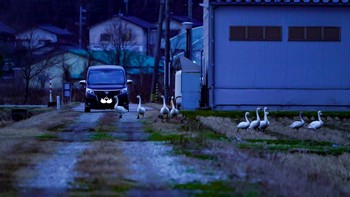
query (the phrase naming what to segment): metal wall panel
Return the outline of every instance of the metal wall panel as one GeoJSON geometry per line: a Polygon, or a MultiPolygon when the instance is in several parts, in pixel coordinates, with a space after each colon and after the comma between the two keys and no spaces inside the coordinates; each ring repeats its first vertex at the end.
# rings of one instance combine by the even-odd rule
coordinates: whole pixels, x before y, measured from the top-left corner
{"type": "Polygon", "coordinates": [[[219,6],[214,8],[214,72],[215,106],[223,106],[238,105],[246,100],[250,101],[249,105],[271,104],[276,105],[310,105],[350,105],[349,93],[350,87],[350,57],[349,53],[350,45],[350,24],[348,20],[350,13],[350,7],[330,6],[317,7],[311,6],[219,6]],[[288,41],[288,26],[341,26],[341,42],[312,42],[288,41]],[[279,41],[229,41],[229,29],[231,25],[240,26],[281,26],[283,39],[279,41]],[[312,92],[308,97],[297,97],[298,94],[305,94],[312,92]],[[236,98],[246,98],[243,101],[236,98]]]}

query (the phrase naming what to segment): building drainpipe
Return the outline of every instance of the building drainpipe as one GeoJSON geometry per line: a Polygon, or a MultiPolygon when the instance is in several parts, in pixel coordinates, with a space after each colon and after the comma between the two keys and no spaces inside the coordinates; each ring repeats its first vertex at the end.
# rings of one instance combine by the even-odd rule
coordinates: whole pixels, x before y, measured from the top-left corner
{"type": "Polygon", "coordinates": [[[211,75],[211,81],[208,88],[209,88],[209,104],[212,110],[216,108],[215,103],[215,62],[214,55],[215,43],[214,26],[215,18],[214,11],[214,7],[210,5],[210,2],[208,2],[209,10],[209,52],[209,65],[210,69],[209,72],[211,75]]]}

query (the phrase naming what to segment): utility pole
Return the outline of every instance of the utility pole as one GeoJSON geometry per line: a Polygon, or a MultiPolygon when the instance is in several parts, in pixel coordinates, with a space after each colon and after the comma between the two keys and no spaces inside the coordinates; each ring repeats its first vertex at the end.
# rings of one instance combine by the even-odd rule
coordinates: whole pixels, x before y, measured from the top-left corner
{"type": "Polygon", "coordinates": [[[124,0],[125,6],[125,15],[128,16],[128,1],[130,0],[124,0]]]}
{"type": "Polygon", "coordinates": [[[86,13],[86,10],[82,8],[82,6],[80,3],[79,16],[79,24],[78,22],[79,28],[79,46],[81,49],[82,45],[82,27],[85,23],[84,20],[85,22],[86,18],[87,17],[83,16],[83,13],[86,13]]]}
{"type": "Polygon", "coordinates": [[[192,0],[188,0],[188,20],[191,21],[192,21],[192,9],[193,5],[192,0]]]}
{"type": "Polygon", "coordinates": [[[165,24],[165,56],[164,75],[164,83],[165,87],[164,91],[166,102],[168,102],[169,98],[170,80],[170,3],[169,1],[171,0],[164,0],[166,1],[165,8],[166,23],[165,24]]]}
{"type": "Polygon", "coordinates": [[[164,0],[160,0],[159,16],[158,20],[157,37],[155,48],[155,55],[154,68],[152,80],[151,93],[151,99],[150,97],[151,102],[156,102],[157,100],[157,90],[158,76],[160,57],[161,53],[160,49],[162,34],[163,25],[164,7],[164,0]]]}
{"type": "Polygon", "coordinates": [[[185,55],[188,59],[192,60],[192,29],[193,23],[191,22],[192,20],[192,0],[188,0],[188,22],[184,22],[183,25],[185,27],[186,31],[186,55],[185,55]]]}

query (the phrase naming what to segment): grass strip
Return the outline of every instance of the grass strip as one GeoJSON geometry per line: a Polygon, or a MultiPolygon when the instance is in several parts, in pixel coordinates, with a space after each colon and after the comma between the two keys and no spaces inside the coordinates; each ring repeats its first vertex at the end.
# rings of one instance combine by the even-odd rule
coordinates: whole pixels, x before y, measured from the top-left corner
{"type": "Polygon", "coordinates": [[[265,150],[269,151],[286,152],[300,152],[313,153],[323,155],[338,155],[342,154],[346,152],[350,152],[350,146],[343,146],[335,144],[329,142],[306,140],[276,140],[256,139],[249,139],[246,143],[242,143],[238,145],[239,148],[244,149],[265,150]]]}
{"type": "MultiPolygon", "coordinates": [[[[186,117],[193,120],[198,116],[202,116],[207,117],[209,116],[226,117],[234,119],[238,119],[243,118],[246,111],[220,111],[206,110],[202,110],[188,111],[184,110],[180,112],[186,117]]],[[[270,117],[283,117],[292,118],[298,116],[299,112],[297,111],[270,111],[269,114],[270,117]]],[[[323,112],[323,116],[333,117],[344,118],[350,118],[350,111],[326,111],[328,112],[323,112]]],[[[313,117],[317,117],[317,113],[314,111],[306,111],[304,112],[303,113],[303,117],[307,117],[309,118],[313,117]]],[[[250,111],[249,110],[250,114],[255,114],[255,111],[250,111]]]]}

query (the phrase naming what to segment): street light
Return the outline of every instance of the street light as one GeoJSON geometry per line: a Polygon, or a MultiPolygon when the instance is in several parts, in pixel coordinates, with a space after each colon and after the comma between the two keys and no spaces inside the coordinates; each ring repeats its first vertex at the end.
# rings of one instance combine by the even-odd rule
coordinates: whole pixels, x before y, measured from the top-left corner
{"type": "Polygon", "coordinates": [[[183,26],[186,30],[186,48],[185,57],[186,57],[191,60],[192,58],[192,29],[193,23],[191,22],[183,22],[182,24],[183,26]]]}

